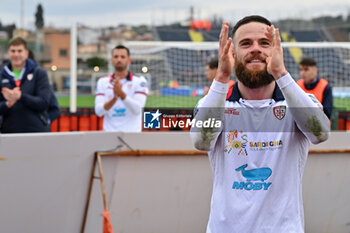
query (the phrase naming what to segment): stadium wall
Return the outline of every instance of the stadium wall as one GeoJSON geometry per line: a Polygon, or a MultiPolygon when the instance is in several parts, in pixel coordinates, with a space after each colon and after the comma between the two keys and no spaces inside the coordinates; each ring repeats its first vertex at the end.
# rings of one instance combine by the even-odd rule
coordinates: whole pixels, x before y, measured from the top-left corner
{"type": "MultiPolygon", "coordinates": [[[[119,145],[123,151],[131,148],[135,150],[193,150],[188,133],[184,132],[125,133],[87,132],[78,132],[74,133],[26,134],[0,135],[0,232],[39,232],[64,233],[81,232],[86,206],[94,155],[95,151],[114,151],[119,145]]],[[[102,156],[103,173],[114,232],[134,233],[161,232],[204,232],[208,218],[212,180],[208,158],[204,155],[170,155],[164,156],[160,155],[148,156],[102,156]]],[[[350,152],[340,153],[336,151],[349,149],[350,134],[346,132],[332,132],[329,140],[319,145],[311,145],[310,155],[304,172],[304,197],[306,232],[331,233],[350,232],[350,204],[348,200],[350,193],[350,152]],[[324,153],[315,153],[320,150],[324,153]]],[[[99,175],[96,169],[89,204],[84,232],[102,232],[102,217],[103,203],[99,175]]]]}

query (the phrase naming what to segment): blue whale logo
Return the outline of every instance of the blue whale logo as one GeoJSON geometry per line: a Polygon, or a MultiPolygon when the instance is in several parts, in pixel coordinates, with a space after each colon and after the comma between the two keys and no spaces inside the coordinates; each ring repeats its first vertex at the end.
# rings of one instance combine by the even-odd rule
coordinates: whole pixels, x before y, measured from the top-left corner
{"type": "Polygon", "coordinates": [[[269,178],[272,172],[273,171],[269,168],[260,168],[248,170],[245,170],[245,168],[249,165],[245,164],[234,170],[238,171],[242,171],[242,175],[248,180],[246,181],[254,181],[259,180],[263,181],[269,178]]]}

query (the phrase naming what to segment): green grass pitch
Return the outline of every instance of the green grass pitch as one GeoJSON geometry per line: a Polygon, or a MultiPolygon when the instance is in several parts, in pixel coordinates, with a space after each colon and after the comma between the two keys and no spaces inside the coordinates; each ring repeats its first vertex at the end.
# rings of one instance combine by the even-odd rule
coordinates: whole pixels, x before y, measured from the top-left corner
{"type": "MultiPolygon", "coordinates": [[[[146,104],[146,108],[194,108],[200,98],[200,97],[181,96],[148,96],[146,104]]],[[[89,95],[84,96],[77,96],[77,104],[78,108],[94,108],[94,100],[95,96],[89,95]]],[[[334,106],[341,111],[350,111],[350,98],[334,98],[334,106]]],[[[69,96],[61,96],[57,97],[60,107],[65,108],[69,107],[70,100],[69,96]]]]}
{"type": "MultiPolygon", "coordinates": [[[[181,96],[148,96],[145,108],[193,108],[201,97],[181,96]]],[[[95,96],[89,95],[85,95],[87,96],[78,96],[77,99],[77,107],[80,108],[93,108],[94,106],[94,102],[95,96]]],[[[57,97],[59,104],[61,108],[68,108],[70,103],[70,99],[69,96],[61,96],[57,97]]]]}

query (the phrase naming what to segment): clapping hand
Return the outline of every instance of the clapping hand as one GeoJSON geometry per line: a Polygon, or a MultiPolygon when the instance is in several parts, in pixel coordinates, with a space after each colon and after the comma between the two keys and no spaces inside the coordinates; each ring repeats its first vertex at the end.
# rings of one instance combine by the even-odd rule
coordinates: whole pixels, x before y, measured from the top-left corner
{"type": "Polygon", "coordinates": [[[229,27],[229,23],[227,22],[223,22],[220,34],[219,41],[219,57],[218,72],[215,79],[220,82],[227,83],[229,80],[230,76],[232,72],[235,61],[235,58],[233,52],[233,46],[232,39],[231,37],[227,39],[228,35],[229,27]]]}
{"type": "Polygon", "coordinates": [[[19,87],[17,87],[11,90],[11,89],[4,87],[3,86],[2,91],[1,89],[2,94],[7,101],[7,105],[8,107],[12,107],[21,97],[21,91],[19,87]]]}
{"type": "Polygon", "coordinates": [[[122,89],[122,85],[120,81],[121,80],[116,78],[115,81],[113,88],[114,94],[114,95],[119,97],[123,99],[127,96],[126,95],[122,89]]]}
{"type": "Polygon", "coordinates": [[[269,39],[272,43],[272,52],[270,56],[266,58],[267,65],[267,69],[268,73],[272,75],[276,80],[285,75],[288,73],[284,65],[283,54],[283,50],[281,46],[281,40],[279,30],[278,28],[274,28],[273,24],[272,26],[268,26],[266,31],[265,34],[269,39]]]}

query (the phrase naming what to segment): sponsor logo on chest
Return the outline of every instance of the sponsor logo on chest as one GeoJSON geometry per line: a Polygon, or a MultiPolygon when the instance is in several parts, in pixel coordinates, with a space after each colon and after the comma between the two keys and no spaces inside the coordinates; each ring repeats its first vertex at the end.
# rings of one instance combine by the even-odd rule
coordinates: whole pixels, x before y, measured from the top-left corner
{"type": "Polygon", "coordinates": [[[283,146],[283,141],[282,139],[272,140],[254,141],[250,141],[249,138],[248,134],[243,132],[243,131],[234,130],[227,133],[225,138],[225,142],[224,151],[227,154],[235,154],[244,156],[248,156],[249,152],[252,151],[263,151],[267,150],[272,151],[277,149],[281,149],[283,146]]]}
{"type": "Polygon", "coordinates": [[[266,180],[270,177],[272,173],[271,169],[267,167],[252,169],[246,169],[248,165],[246,164],[245,164],[235,169],[236,172],[240,172],[242,175],[246,180],[246,182],[242,181],[234,181],[233,184],[232,189],[241,190],[248,190],[246,191],[254,190],[252,191],[264,190],[264,191],[268,190],[272,183],[270,182],[263,182],[266,180]]]}

